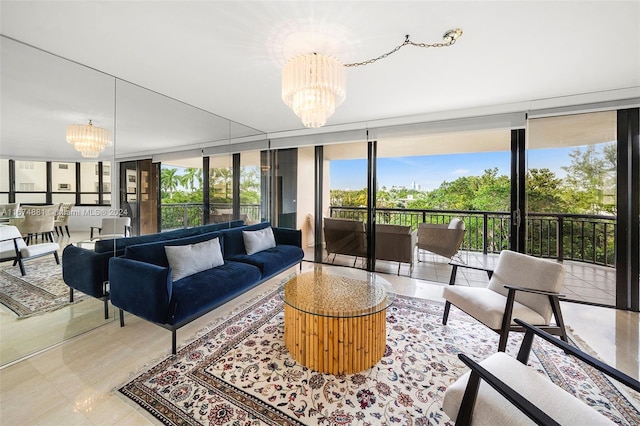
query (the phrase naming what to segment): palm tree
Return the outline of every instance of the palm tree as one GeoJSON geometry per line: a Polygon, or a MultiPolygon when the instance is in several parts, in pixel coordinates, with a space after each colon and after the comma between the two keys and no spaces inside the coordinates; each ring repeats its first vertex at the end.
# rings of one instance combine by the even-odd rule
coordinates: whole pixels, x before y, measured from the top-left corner
{"type": "Polygon", "coordinates": [[[173,193],[177,188],[180,183],[180,178],[177,174],[177,169],[171,168],[163,168],[161,171],[161,188],[163,192],[169,192],[169,198],[173,198],[173,193]]]}
{"type": "Polygon", "coordinates": [[[192,192],[196,189],[202,187],[202,169],[189,167],[184,170],[184,174],[180,177],[181,184],[186,188],[190,189],[192,192]]]}

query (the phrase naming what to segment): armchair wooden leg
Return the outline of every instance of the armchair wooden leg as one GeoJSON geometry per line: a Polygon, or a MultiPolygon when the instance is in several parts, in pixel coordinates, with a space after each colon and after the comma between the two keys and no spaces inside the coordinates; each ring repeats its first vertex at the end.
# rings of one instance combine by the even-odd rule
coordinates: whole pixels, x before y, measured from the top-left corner
{"type": "Polygon", "coordinates": [[[552,308],[553,314],[555,318],[556,324],[560,329],[560,339],[568,344],[568,340],[566,332],[565,326],[560,307],[559,300],[558,296],[549,296],[549,300],[552,308]]]}
{"type": "Polygon", "coordinates": [[[505,352],[509,333],[511,325],[512,316],[512,312],[515,299],[515,290],[509,288],[509,291],[503,317],[502,326],[499,332],[500,336],[499,344],[498,349],[499,352],[505,352]]]}
{"type": "Polygon", "coordinates": [[[60,261],[59,256],[56,250],[53,254],[57,264],[60,264],[60,261]]]}
{"type": "Polygon", "coordinates": [[[21,260],[23,259],[18,259],[18,262],[21,273],[22,276],[26,275],[26,273],[23,261],[21,260]]]}
{"type": "Polygon", "coordinates": [[[177,345],[176,342],[176,330],[172,330],[172,354],[175,355],[177,351],[176,350],[177,345]]]}
{"type": "Polygon", "coordinates": [[[442,320],[442,324],[445,325],[447,324],[449,314],[451,303],[448,301],[446,301],[442,320]]]}

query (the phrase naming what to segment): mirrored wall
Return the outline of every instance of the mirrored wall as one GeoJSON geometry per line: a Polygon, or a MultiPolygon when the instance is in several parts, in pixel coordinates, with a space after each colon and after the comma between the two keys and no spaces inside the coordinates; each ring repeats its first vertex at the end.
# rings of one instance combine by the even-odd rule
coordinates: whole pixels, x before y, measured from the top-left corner
{"type": "MultiPolygon", "coordinates": [[[[203,155],[203,147],[225,147],[239,138],[265,138],[259,132],[163,95],[8,38],[0,37],[1,52],[0,203],[18,202],[22,205],[48,205],[73,204],[68,222],[69,233],[54,234],[54,241],[59,244],[61,262],[63,249],[70,244],[91,250],[90,229],[101,225],[102,221],[124,216],[131,217],[134,235],[162,231],[163,197],[160,188],[162,165],[175,166],[183,176],[184,171],[198,173],[210,159],[203,155]],[[112,131],[112,144],[95,158],[85,158],[66,141],[66,129],[69,124],[86,124],[90,121],[95,126],[112,131]]],[[[110,303],[106,320],[103,301],[75,292],[74,303],[69,303],[69,288],[62,279],[61,267],[57,266],[52,255],[25,261],[26,274],[23,278],[12,261],[0,262],[0,367],[71,338],[111,323],[118,314],[110,303]]],[[[181,222],[175,227],[193,226],[204,222],[204,209],[201,202],[195,223],[181,222]]],[[[205,184],[181,180],[180,187],[203,191],[205,184]]],[[[230,154],[224,167],[232,167],[230,154]]],[[[184,210],[187,202],[176,202],[184,210]]],[[[10,225],[15,225],[20,218],[14,218],[10,225]]]]}

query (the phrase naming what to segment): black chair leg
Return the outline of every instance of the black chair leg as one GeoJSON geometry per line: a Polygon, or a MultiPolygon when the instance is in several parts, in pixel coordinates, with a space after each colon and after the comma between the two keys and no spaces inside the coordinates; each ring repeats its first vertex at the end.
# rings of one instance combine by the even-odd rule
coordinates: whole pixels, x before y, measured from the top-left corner
{"type": "Polygon", "coordinates": [[[568,343],[568,338],[566,332],[565,326],[560,307],[559,300],[558,296],[549,296],[549,299],[555,319],[557,325],[560,329],[560,337],[563,342],[568,343]]]}
{"type": "Polygon", "coordinates": [[[19,259],[18,262],[20,268],[21,274],[22,276],[26,275],[26,273],[23,261],[21,260],[23,259],[19,259]]]}
{"type": "Polygon", "coordinates": [[[108,300],[109,299],[105,298],[104,303],[104,317],[106,321],[109,317],[108,300]]]}
{"type": "Polygon", "coordinates": [[[172,354],[175,355],[176,355],[177,349],[176,351],[177,346],[176,341],[176,330],[172,330],[172,354]]]}
{"type": "Polygon", "coordinates": [[[119,309],[120,325],[120,327],[124,327],[124,311],[121,309],[119,309]]]}
{"type": "Polygon", "coordinates": [[[442,324],[445,325],[447,324],[449,314],[451,303],[448,301],[446,301],[442,320],[442,324]]]}
{"type": "Polygon", "coordinates": [[[70,288],[70,295],[69,300],[71,304],[74,300],[74,289],[72,288],[70,288]]]}
{"type": "Polygon", "coordinates": [[[60,264],[59,256],[56,250],[54,253],[53,253],[57,264],[60,264]]]}
{"type": "MultiPolygon", "coordinates": [[[[68,225],[65,225],[65,227],[68,237],[70,237],[70,233],[69,230],[68,225]]],[[[62,230],[61,228],[61,232],[62,234],[62,230]]]]}

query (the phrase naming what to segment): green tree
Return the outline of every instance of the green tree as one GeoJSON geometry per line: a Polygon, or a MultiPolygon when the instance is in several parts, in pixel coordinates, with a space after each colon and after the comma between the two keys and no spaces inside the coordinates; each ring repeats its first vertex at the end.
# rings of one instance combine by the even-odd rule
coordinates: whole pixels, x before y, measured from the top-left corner
{"type": "Polygon", "coordinates": [[[530,212],[547,213],[552,213],[565,212],[567,205],[561,194],[562,179],[558,178],[553,172],[546,168],[539,169],[533,168],[528,170],[526,178],[527,192],[527,208],[530,212]]]}
{"type": "Polygon", "coordinates": [[[162,197],[163,199],[168,192],[169,199],[172,199],[174,193],[177,189],[180,183],[180,178],[177,173],[177,169],[173,168],[163,168],[161,171],[161,192],[163,193],[162,197]]]}
{"type": "Polygon", "coordinates": [[[193,192],[197,188],[202,188],[202,169],[198,168],[193,168],[189,167],[184,170],[184,174],[180,178],[180,183],[186,188],[193,192]]]}
{"type": "Polygon", "coordinates": [[[616,148],[614,141],[610,143],[576,148],[568,155],[571,159],[571,165],[561,167],[567,174],[564,180],[563,194],[567,204],[574,212],[579,213],[599,214],[603,212],[615,213],[615,182],[616,148]]]}

